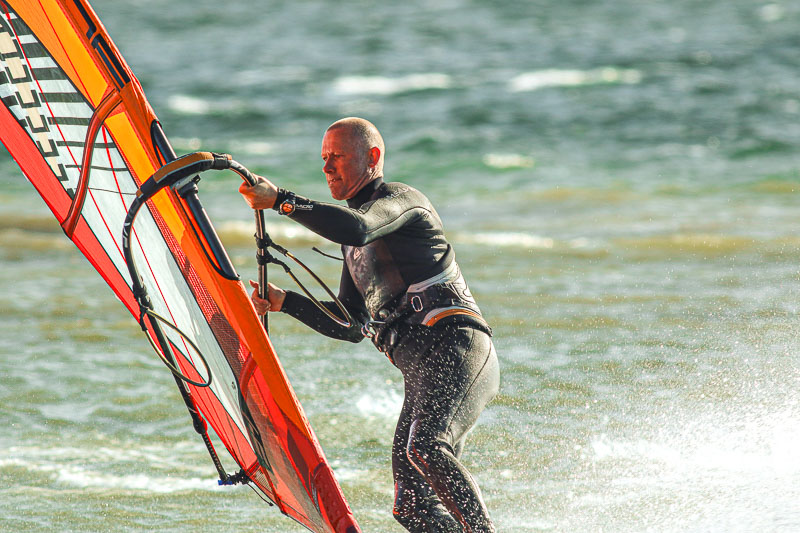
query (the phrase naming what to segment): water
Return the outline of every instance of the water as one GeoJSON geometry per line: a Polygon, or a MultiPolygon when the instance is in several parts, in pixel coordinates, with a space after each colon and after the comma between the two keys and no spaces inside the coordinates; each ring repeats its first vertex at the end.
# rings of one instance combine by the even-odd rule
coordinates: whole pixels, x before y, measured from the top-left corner
{"type": "MultiPolygon", "coordinates": [[[[800,532],[800,421],[797,319],[800,296],[800,218],[796,210],[800,133],[800,6],[792,2],[715,1],[492,2],[453,0],[386,5],[367,2],[227,2],[95,2],[95,8],[138,77],[178,151],[228,150],[247,166],[304,195],[326,198],[318,147],[325,126],[344,115],[366,116],[379,126],[387,142],[387,175],[424,190],[438,207],[473,291],[493,326],[503,374],[501,392],[475,427],[465,454],[501,532],[800,532]]],[[[73,246],[7,155],[0,155],[0,427],[0,529],[12,531],[303,531],[244,488],[221,488],[166,369],[148,348],[135,323],[73,246]]],[[[402,396],[401,375],[367,344],[345,346],[318,336],[282,315],[273,319],[274,341],[300,398],[365,532],[401,531],[391,517],[390,441],[402,396]]],[[[235,176],[208,176],[201,182],[201,196],[244,279],[255,276],[251,215],[237,194],[235,176]]],[[[339,265],[307,251],[312,245],[335,248],[273,216],[270,231],[333,282],[339,265]]]]}

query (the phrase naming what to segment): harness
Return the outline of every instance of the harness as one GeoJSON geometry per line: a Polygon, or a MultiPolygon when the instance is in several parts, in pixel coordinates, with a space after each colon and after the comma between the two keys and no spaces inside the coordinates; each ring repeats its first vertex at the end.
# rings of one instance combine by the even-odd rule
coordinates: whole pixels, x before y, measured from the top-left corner
{"type": "Polygon", "coordinates": [[[468,324],[492,336],[492,330],[482,316],[475,300],[472,296],[456,262],[454,261],[442,273],[421,282],[410,285],[405,294],[399,299],[384,307],[377,312],[375,317],[363,325],[361,331],[364,336],[372,340],[378,349],[391,359],[391,352],[398,339],[397,327],[401,321],[406,324],[432,327],[438,323],[443,324],[468,324]]]}

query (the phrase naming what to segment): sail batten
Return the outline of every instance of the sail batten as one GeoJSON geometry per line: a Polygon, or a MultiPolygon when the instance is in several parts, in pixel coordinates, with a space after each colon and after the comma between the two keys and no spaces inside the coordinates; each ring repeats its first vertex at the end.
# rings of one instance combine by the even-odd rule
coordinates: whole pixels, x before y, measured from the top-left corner
{"type": "MultiPolygon", "coordinates": [[[[139,84],[86,0],[0,0],[0,139],[76,245],[138,322],[142,319],[123,247],[123,224],[140,185],[161,166],[166,139],[153,140],[158,121],[139,84]]],[[[310,530],[322,533],[357,533],[358,527],[280,363],[271,342],[254,311],[247,291],[240,281],[222,274],[207,252],[209,243],[178,195],[167,187],[148,200],[133,223],[131,256],[152,302],[153,311],[171,323],[168,329],[142,321],[152,341],[160,334],[181,373],[198,384],[181,384],[188,396],[187,406],[198,409],[255,488],[277,504],[281,511],[310,530]],[[201,375],[207,365],[210,376],[201,375]]]]}

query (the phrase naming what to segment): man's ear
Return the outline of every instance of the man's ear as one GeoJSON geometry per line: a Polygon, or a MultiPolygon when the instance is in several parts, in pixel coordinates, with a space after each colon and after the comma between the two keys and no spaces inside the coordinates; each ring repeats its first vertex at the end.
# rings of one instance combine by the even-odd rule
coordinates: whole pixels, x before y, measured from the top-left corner
{"type": "Polygon", "coordinates": [[[369,156],[368,165],[370,167],[375,167],[378,163],[380,159],[381,152],[378,147],[372,147],[369,152],[369,156]]]}

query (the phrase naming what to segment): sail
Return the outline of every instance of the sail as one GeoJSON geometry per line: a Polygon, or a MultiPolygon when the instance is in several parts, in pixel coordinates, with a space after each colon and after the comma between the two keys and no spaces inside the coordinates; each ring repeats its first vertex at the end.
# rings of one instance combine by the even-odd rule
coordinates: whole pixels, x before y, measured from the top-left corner
{"type": "MultiPolygon", "coordinates": [[[[158,348],[154,321],[143,320],[123,251],[123,222],[141,184],[174,156],[140,85],[86,0],[0,0],[0,139],[52,211],[66,233],[97,270],[158,348]]],[[[168,187],[155,194],[137,216],[130,238],[130,249],[155,313],[169,324],[162,335],[173,354],[178,371],[192,381],[185,386],[187,406],[201,413],[249,480],[285,514],[315,532],[355,533],[359,530],[339,486],[241,282],[222,267],[224,255],[209,253],[212,238],[183,199],[168,187]]]]}

